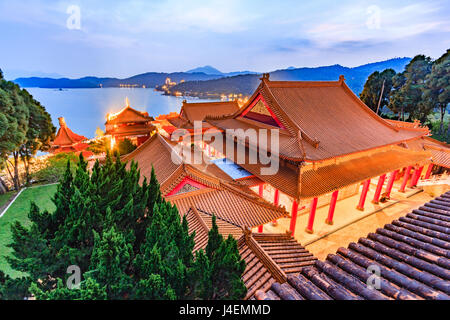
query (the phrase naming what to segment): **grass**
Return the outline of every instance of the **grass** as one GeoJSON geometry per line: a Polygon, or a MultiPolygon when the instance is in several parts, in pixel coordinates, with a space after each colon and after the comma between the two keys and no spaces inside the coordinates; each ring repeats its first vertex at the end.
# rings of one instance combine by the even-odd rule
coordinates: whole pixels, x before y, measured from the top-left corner
{"type": "Polygon", "coordinates": [[[11,192],[8,192],[4,194],[0,194],[0,208],[7,203],[9,199],[13,196],[14,192],[13,191],[9,191],[11,192]]]}
{"type": "MultiPolygon", "coordinates": [[[[29,188],[23,191],[20,195],[0,219],[0,270],[1,270],[12,277],[18,277],[22,275],[22,273],[11,269],[5,258],[5,257],[11,253],[11,248],[5,246],[11,242],[11,225],[14,221],[18,221],[25,226],[29,226],[30,222],[28,218],[28,212],[30,207],[31,201],[35,202],[41,210],[46,210],[53,211],[55,207],[51,199],[56,191],[57,185],[38,186],[29,188]]],[[[0,197],[0,201],[8,201],[0,197]]]]}

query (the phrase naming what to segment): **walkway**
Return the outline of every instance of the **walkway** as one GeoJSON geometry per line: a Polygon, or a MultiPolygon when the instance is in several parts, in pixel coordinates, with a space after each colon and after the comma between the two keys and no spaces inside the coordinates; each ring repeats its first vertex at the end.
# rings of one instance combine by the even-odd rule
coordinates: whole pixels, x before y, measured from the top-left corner
{"type": "Polygon", "coordinates": [[[357,242],[360,237],[365,237],[368,233],[375,232],[377,228],[380,228],[396,219],[403,216],[434,198],[424,192],[420,192],[408,198],[404,199],[400,202],[394,205],[377,212],[357,222],[347,226],[305,247],[316,256],[319,260],[324,260],[329,253],[335,253],[339,247],[347,247],[350,242],[357,242]]]}
{"type": "MultiPolygon", "coordinates": [[[[372,202],[377,181],[375,180],[371,185],[369,192],[368,192],[364,211],[360,211],[356,209],[360,196],[360,192],[355,195],[337,202],[333,221],[333,225],[326,224],[325,221],[328,215],[329,206],[327,205],[317,209],[312,234],[306,232],[305,228],[308,222],[309,216],[309,212],[301,214],[297,217],[296,227],[294,236],[296,240],[305,246],[313,243],[337,231],[350,225],[359,225],[359,221],[382,211],[381,216],[387,212],[395,212],[401,209],[411,210],[409,197],[421,191],[421,189],[411,189],[407,188],[405,193],[396,192],[400,186],[401,181],[395,183],[391,196],[391,200],[384,203],[374,204],[372,202]]],[[[263,231],[270,233],[284,233],[289,230],[290,218],[283,218],[278,220],[277,225],[268,224],[264,225],[263,231]]],[[[432,197],[424,195],[418,198],[423,198],[422,205],[432,197]]],[[[271,195],[265,192],[264,195],[268,201],[271,195]]],[[[288,208],[289,203],[279,202],[288,208]]],[[[361,236],[365,235],[369,232],[357,233],[361,236]]],[[[338,246],[347,245],[344,240],[338,246]]],[[[374,227],[380,227],[383,225],[378,223],[374,227]]],[[[388,217],[389,222],[395,218],[388,217]]],[[[257,232],[255,228],[254,232],[257,232]]]]}

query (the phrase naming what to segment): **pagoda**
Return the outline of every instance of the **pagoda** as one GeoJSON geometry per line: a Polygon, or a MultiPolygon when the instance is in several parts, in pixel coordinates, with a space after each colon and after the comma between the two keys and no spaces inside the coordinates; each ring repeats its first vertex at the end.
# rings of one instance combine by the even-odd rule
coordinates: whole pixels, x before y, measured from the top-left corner
{"type": "Polygon", "coordinates": [[[73,132],[67,125],[63,116],[58,118],[60,127],[54,140],[52,141],[50,151],[51,153],[55,154],[63,152],[67,152],[82,153],[86,157],[90,157],[93,153],[86,150],[90,145],[85,142],[88,140],[85,136],[79,135],[73,132]]]}
{"type": "Polygon", "coordinates": [[[127,97],[126,102],[126,107],[116,113],[107,113],[107,120],[105,124],[106,130],[106,134],[111,136],[113,143],[126,139],[130,139],[134,145],[139,146],[148,139],[155,130],[155,128],[151,123],[154,119],[149,116],[147,112],[142,112],[134,109],[129,106],[129,102],[127,97]]]}

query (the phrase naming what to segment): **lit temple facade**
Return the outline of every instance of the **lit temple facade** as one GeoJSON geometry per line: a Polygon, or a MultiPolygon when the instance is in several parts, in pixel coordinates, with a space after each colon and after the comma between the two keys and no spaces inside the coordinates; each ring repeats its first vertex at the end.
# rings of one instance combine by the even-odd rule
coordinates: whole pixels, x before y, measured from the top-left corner
{"type": "Polygon", "coordinates": [[[137,147],[147,140],[155,130],[155,127],[150,123],[154,119],[145,112],[137,111],[129,106],[129,102],[127,97],[126,102],[126,107],[116,113],[111,113],[107,114],[107,120],[105,124],[106,129],[105,134],[111,136],[112,145],[124,139],[130,139],[137,147]]]}

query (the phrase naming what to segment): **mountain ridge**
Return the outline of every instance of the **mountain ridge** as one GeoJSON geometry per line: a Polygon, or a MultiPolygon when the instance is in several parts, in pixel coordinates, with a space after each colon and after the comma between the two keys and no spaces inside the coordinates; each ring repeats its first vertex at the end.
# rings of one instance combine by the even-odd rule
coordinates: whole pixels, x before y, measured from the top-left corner
{"type": "MultiPolygon", "coordinates": [[[[75,79],[65,78],[31,77],[14,79],[13,81],[24,87],[59,88],[90,88],[126,86],[156,88],[169,94],[176,92],[186,95],[193,95],[195,91],[197,96],[208,96],[209,92],[216,96],[220,94],[240,93],[248,96],[257,85],[260,73],[249,71],[240,71],[224,73],[213,67],[207,65],[183,72],[146,72],[126,78],[100,77],[88,76],[75,79]],[[177,84],[168,90],[162,87],[168,77],[177,84]],[[220,72],[220,74],[210,74],[203,72],[197,72],[201,70],[211,72],[220,72]],[[242,81],[250,81],[247,85],[242,81]]],[[[291,67],[270,72],[271,80],[289,80],[293,81],[304,80],[314,81],[319,80],[336,80],[342,73],[346,78],[348,84],[355,93],[360,92],[369,74],[377,70],[381,71],[388,68],[392,68],[397,72],[402,71],[404,66],[412,59],[405,57],[403,58],[396,58],[370,63],[355,67],[347,67],[337,64],[328,66],[295,68],[291,67]]]]}

